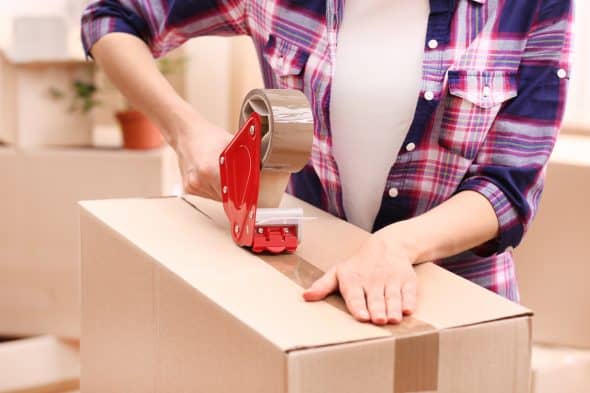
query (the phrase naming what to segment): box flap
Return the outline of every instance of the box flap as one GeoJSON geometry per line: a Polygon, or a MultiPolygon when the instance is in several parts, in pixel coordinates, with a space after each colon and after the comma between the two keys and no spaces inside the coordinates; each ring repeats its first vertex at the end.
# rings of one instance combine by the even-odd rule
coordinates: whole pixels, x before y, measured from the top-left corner
{"type": "MultiPolygon", "coordinates": [[[[418,307],[413,317],[440,329],[463,326],[512,317],[532,314],[530,310],[506,299],[471,282],[447,271],[433,264],[421,264],[417,269],[419,282],[418,307]]],[[[369,235],[369,233],[289,195],[285,195],[281,205],[285,207],[303,207],[305,216],[319,218],[303,222],[303,240],[297,251],[297,255],[306,260],[315,264],[324,271],[353,253],[369,235]],[[319,239],[326,246],[320,247],[316,246],[319,239]]],[[[212,219],[218,226],[229,230],[229,225],[220,203],[193,196],[184,196],[188,202],[212,219]]],[[[400,334],[404,327],[387,327],[396,335],[400,334]]]]}

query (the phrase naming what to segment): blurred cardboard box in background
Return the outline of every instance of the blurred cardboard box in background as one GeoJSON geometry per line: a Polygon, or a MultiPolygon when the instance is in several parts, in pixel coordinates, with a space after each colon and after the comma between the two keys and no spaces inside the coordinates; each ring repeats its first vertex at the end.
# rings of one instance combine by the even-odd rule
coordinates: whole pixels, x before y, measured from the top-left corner
{"type": "Polygon", "coordinates": [[[92,82],[94,77],[92,66],[84,61],[73,60],[61,61],[45,61],[19,62],[0,53],[0,80],[2,84],[0,91],[0,142],[26,147],[35,146],[87,146],[92,144],[92,117],[80,110],[74,110],[72,106],[75,94],[73,90],[75,81],[92,82]],[[61,98],[53,97],[52,92],[64,94],[61,98]]]}
{"type": "Polygon", "coordinates": [[[590,351],[582,351],[569,348],[534,345],[532,353],[532,388],[531,393],[586,393],[590,391],[590,351]]]}
{"type": "Polygon", "coordinates": [[[0,393],[60,393],[78,388],[80,375],[79,344],[65,342],[49,336],[43,336],[0,343],[0,393]]]}
{"type": "Polygon", "coordinates": [[[2,203],[0,207],[0,302],[0,335],[55,334],[64,337],[79,337],[79,274],[78,217],[77,202],[82,199],[141,196],[158,196],[178,193],[179,179],[175,155],[168,148],[149,151],[137,151],[89,149],[32,149],[23,151],[0,147],[0,181],[2,185],[2,203]]]}
{"type": "Polygon", "coordinates": [[[590,294],[588,278],[590,273],[590,137],[561,135],[549,164],[546,184],[537,218],[525,238],[523,244],[516,249],[515,256],[518,282],[520,287],[522,303],[535,311],[535,319],[533,334],[534,340],[538,342],[567,346],[590,348],[590,294]]]}
{"type": "Polygon", "coordinates": [[[221,204],[196,197],[116,200],[81,203],[82,301],[82,391],[86,393],[103,392],[230,392],[275,393],[378,392],[529,393],[530,365],[530,311],[430,263],[417,267],[420,290],[416,313],[399,326],[383,328],[354,321],[339,298],[333,297],[330,302],[304,303],[301,290],[324,270],[356,249],[369,233],[286,195],[284,207],[304,206],[306,215],[319,218],[305,223],[303,242],[295,255],[256,256],[234,244],[221,204]]]}

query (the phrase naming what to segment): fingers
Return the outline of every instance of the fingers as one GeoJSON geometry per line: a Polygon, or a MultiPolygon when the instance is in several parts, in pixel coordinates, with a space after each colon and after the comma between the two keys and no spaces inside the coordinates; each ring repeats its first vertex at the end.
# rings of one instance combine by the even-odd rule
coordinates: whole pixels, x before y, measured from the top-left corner
{"type": "Polygon", "coordinates": [[[312,284],[312,286],[303,293],[303,296],[306,301],[318,301],[323,299],[333,292],[338,288],[338,281],[335,267],[327,271],[320,279],[319,279],[312,284]]]}
{"type": "Polygon", "coordinates": [[[365,289],[368,309],[371,319],[372,323],[379,325],[383,325],[387,324],[389,320],[387,316],[386,309],[386,300],[384,292],[384,285],[375,285],[365,289]]]}
{"type": "Polygon", "coordinates": [[[218,174],[205,171],[200,172],[195,168],[194,168],[187,171],[184,181],[184,189],[186,193],[220,201],[221,199],[221,188],[218,174]]]}
{"type": "Polygon", "coordinates": [[[386,285],[385,290],[385,298],[387,313],[387,317],[388,323],[395,324],[399,324],[402,320],[402,298],[399,281],[392,280],[386,285]]]}
{"type": "Polygon", "coordinates": [[[405,283],[403,287],[401,292],[402,300],[402,311],[404,315],[409,315],[413,313],[415,309],[417,300],[417,285],[415,277],[405,283]]]}
{"type": "MultiPolygon", "coordinates": [[[[361,286],[353,281],[341,281],[348,283],[340,286],[340,291],[344,299],[348,309],[356,320],[366,322],[370,320],[370,316],[366,306],[365,293],[361,286]]],[[[319,279],[308,289],[304,292],[303,296],[306,301],[317,301],[325,298],[339,288],[339,278],[336,268],[332,268],[319,279]]]]}
{"type": "Polygon", "coordinates": [[[362,322],[368,322],[371,318],[368,310],[364,291],[362,287],[357,283],[349,281],[342,281],[340,284],[340,291],[345,301],[347,308],[355,319],[362,322]]]}

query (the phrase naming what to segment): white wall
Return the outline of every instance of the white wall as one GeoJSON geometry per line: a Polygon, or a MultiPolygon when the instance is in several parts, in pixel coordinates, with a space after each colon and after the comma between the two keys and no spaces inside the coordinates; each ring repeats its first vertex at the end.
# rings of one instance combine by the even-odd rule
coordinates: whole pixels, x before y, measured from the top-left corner
{"type": "Polygon", "coordinates": [[[0,0],[0,48],[5,47],[10,37],[11,25],[11,19],[20,15],[65,15],[74,20],[79,18],[71,14],[72,12],[77,14],[86,2],[86,0],[21,0],[17,1],[0,0]],[[69,14],[67,10],[71,10],[69,14]]]}
{"type": "Polygon", "coordinates": [[[189,58],[186,91],[187,101],[212,122],[231,132],[237,131],[239,112],[243,98],[250,89],[262,87],[262,79],[255,51],[251,41],[248,37],[237,37],[233,38],[219,37],[199,37],[192,40],[187,44],[185,53],[189,58]]]}

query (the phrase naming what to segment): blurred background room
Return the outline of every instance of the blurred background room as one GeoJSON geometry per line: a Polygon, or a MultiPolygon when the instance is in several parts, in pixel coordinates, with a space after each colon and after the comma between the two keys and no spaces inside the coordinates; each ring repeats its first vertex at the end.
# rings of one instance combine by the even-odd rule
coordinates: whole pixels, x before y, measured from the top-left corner
{"type": "MultiPolygon", "coordinates": [[[[79,362],[78,207],[79,200],[170,195],[179,195],[182,189],[174,152],[166,146],[148,119],[133,110],[95,64],[86,60],[80,42],[80,17],[86,0],[2,0],[0,8],[0,338],[0,392],[75,392],[79,385],[79,362]]],[[[550,384],[566,379],[575,379],[582,390],[576,392],[590,392],[590,292],[586,281],[590,273],[590,67],[590,3],[578,0],[574,65],[571,75],[568,105],[559,140],[548,168],[546,188],[537,219],[522,245],[514,250],[523,305],[535,310],[533,364],[539,388],[535,393],[569,393],[550,384]]],[[[230,131],[237,130],[240,103],[247,92],[262,85],[257,56],[249,38],[204,37],[193,40],[158,62],[161,70],[183,97],[213,122],[230,131]]]]}

